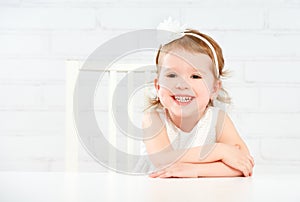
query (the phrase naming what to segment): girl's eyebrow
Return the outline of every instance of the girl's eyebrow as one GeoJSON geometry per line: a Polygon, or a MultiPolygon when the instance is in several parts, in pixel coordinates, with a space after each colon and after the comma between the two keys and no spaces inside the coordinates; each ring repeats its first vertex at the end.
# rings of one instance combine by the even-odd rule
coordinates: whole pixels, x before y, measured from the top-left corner
{"type": "Polygon", "coordinates": [[[177,68],[173,66],[164,66],[163,65],[164,69],[168,70],[177,68]]]}
{"type": "Polygon", "coordinates": [[[198,68],[196,71],[195,69],[192,73],[205,74],[207,74],[203,71],[200,71],[198,68]]]}
{"type": "Polygon", "coordinates": [[[172,71],[169,69],[163,69],[161,72],[164,73],[172,71]]]}
{"type": "Polygon", "coordinates": [[[176,72],[174,69],[170,68],[165,68],[161,71],[165,73],[168,72],[176,72]]]}

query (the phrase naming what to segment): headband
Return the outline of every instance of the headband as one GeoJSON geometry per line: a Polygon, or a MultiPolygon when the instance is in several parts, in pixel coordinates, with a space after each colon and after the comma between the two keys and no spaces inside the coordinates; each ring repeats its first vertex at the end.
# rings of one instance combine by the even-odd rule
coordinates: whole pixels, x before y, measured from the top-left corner
{"type": "Polygon", "coordinates": [[[165,22],[160,23],[157,29],[162,30],[169,31],[170,33],[170,35],[167,40],[162,45],[168,44],[169,43],[173,41],[181,38],[186,35],[195,37],[199,39],[205,43],[210,49],[212,51],[215,64],[215,68],[217,76],[218,79],[219,77],[219,68],[217,56],[216,52],[214,48],[210,42],[205,38],[197,34],[193,33],[186,33],[187,29],[186,31],[185,25],[179,25],[181,24],[177,21],[172,20],[172,18],[170,17],[166,20],[163,21],[165,22]]]}

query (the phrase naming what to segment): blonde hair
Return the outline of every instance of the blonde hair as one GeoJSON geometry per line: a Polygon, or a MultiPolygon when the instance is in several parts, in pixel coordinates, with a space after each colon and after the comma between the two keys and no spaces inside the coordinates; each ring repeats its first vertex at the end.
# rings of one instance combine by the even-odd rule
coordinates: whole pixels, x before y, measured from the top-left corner
{"type": "MultiPolygon", "coordinates": [[[[160,46],[156,56],[156,61],[157,75],[159,76],[161,69],[161,64],[163,56],[175,49],[180,49],[194,53],[200,53],[208,55],[213,61],[213,67],[216,63],[214,59],[213,53],[210,47],[202,40],[194,36],[190,35],[184,35],[184,36],[169,43],[160,46]]],[[[206,39],[212,46],[216,52],[218,68],[215,68],[218,72],[213,71],[216,79],[228,76],[228,72],[224,70],[224,60],[221,47],[210,37],[196,30],[191,29],[187,29],[184,33],[190,33],[198,35],[206,39]]],[[[231,100],[226,90],[222,86],[216,99],[221,102],[230,104],[231,100]]],[[[148,108],[161,105],[160,100],[156,97],[157,98],[149,98],[149,104],[150,104],[148,108]]],[[[207,105],[214,106],[211,99],[207,105]]]]}

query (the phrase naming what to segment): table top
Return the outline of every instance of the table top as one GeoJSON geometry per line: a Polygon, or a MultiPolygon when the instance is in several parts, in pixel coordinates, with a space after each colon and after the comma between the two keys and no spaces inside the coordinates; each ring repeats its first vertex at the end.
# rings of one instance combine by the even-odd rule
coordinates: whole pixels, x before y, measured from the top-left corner
{"type": "Polygon", "coordinates": [[[135,201],[153,201],[157,202],[162,201],[220,201],[224,202],[231,201],[300,201],[300,174],[296,173],[298,168],[288,169],[284,169],[278,168],[276,172],[267,168],[260,168],[259,171],[255,171],[252,177],[245,178],[241,177],[227,178],[171,178],[167,179],[151,178],[147,176],[133,176],[109,172],[105,173],[63,172],[0,172],[0,202],[7,202],[5,201],[13,202],[17,201],[28,202],[42,201],[45,202],[70,202],[135,201]]]}

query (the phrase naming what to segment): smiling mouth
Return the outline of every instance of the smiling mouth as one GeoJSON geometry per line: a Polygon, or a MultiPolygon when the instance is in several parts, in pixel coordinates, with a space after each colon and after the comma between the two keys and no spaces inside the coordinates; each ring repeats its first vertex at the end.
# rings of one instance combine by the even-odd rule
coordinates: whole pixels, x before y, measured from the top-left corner
{"type": "Polygon", "coordinates": [[[190,103],[193,99],[193,97],[189,96],[182,96],[174,95],[176,96],[172,96],[174,100],[178,102],[180,104],[186,104],[190,103]]]}

